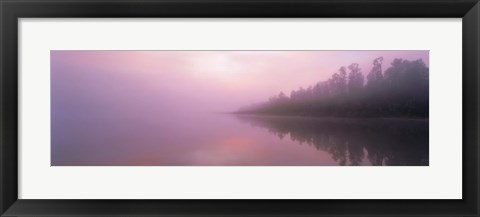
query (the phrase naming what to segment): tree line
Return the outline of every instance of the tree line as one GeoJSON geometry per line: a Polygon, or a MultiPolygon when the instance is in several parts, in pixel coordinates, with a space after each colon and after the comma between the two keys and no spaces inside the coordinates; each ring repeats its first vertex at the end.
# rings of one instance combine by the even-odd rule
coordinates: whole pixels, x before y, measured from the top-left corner
{"type": "Polygon", "coordinates": [[[287,95],[283,92],[271,97],[267,101],[255,104],[240,109],[235,113],[286,115],[317,116],[336,116],[389,117],[415,117],[426,118],[429,114],[429,68],[421,59],[415,60],[394,59],[387,69],[383,71],[383,56],[373,60],[373,64],[371,69],[365,77],[358,63],[353,63],[346,67],[340,67],[328,80],[319,82],[307,88],[301,87],[287,95]]]}

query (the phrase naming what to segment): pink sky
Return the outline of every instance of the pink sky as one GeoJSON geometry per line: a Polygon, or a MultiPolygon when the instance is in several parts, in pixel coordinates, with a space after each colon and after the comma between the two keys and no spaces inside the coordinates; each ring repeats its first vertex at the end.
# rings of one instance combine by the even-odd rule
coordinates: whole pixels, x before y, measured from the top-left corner
{"type": "Polygon", "coordinates": [[[52,92],[58,97],[72,97],[81,100],[89,100],[105,107],[120,106],[130,103],[143,107],[150,107],[163,112],[196,111],[215,112],[232,111],[249,104],[265,100],[281,91],[287,94],[292,90],[308,86],[327,79],[342,66],[347,66],[352,63],[359,63],[365,76],[371,68],[373,59],[382,56],[384,60],[383,68],[386,69],[394,58],[401,58],[411,60],[421,59],[429,65],[429,51],[51,51],[52,82],[52,92]]]}

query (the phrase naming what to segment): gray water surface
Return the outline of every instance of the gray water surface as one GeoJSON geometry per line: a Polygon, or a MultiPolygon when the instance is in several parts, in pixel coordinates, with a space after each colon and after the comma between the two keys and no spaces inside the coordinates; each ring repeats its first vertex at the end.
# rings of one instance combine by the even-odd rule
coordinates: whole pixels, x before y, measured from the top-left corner
{"type": "Polygon", "coordinates": [[[429,165],[429,154],[428,120],[420,119],[337,118],[290,117],[201,113],[195,114],[173,114],[169,116],[156,117],[145,114],[131,114],[129,115],[112,113],[95,116],[55,116],[52,120],[52,166],[335,166],[340,165],[344,166],[357,165],[394,166],[409,165],[420,166],[429,165]]]}

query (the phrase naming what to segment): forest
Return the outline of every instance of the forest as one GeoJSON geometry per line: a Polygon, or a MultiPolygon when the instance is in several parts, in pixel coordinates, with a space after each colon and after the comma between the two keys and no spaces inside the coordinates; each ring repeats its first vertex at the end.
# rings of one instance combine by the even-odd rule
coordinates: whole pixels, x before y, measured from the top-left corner
{"type": "Polygon", "coordinates": [[[387,68],[383,71],[383,57],[374,58],[371,68],[365,76],[358,63],[353,63],[346,67],[342,66],[327,81],[320,81],[306,88],[302,87],[293,91],[288,95],[283,92],[271,97],[264,102],[254,104],[239,109],[234,113],[241,114],[257,114],[274,115],[309,116],[354,117],[399,117],[428,118],[429,112],[429,68],[421,59],[415,60],[394,59],[387,68]]]}

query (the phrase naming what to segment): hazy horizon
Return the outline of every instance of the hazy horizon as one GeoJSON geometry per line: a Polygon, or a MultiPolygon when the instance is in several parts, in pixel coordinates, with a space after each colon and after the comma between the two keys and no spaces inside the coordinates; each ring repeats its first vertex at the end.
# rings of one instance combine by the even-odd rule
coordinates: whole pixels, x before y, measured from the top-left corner
{"type": "MultiPolygon", "coordinates": [[[[283,92],[288,95],[292,90],[313,85],[317,82],[326,80],[342,66],[347,66],[353,63],[358,63],[364,75],[368,74],[372,66],[372,61],[379,56],[384,58],[384,68],[389,67],[394,58],[413,60],[421,59],[429,66],[429,60],[428,51],[69,51],[51,51],[51,57],[52,79],[75,80],[79,83],[84,82],[89,82],[89,90],[97,93],[85,91],[83,87],[75,90],[75,86],[68,87],[58,86],[61,91],[51,90],[57,94],[71,94],[88,95],[91,100],[100,100],[106,97],[101,95],[120,94],[122,98],[111,99],[111,103],[103,106],[115,106],[116,100],[128,99],[138,105],[144,103],[149,106],[158,107],[166,112],[184,109],[190,112],[229,112],[234,111],[243,106],[264,101],[273,95],[283,92]],[[156,105],[155,101],[162,102],[156,105]],[[146,103],[146,99],[152,100],[146,103]]],[[[71,85],[66,81],[61,83],[71,85]]]]}
{"type": "MultiPolygon", "coordinates": [[[[390,165],[429,166],[428,145],[428,79],[429,51],[69,51],[51,51],[51,166],[301,166],[368,165],[383,166],[390,165]],[[330,79],[327,85],[314,89],[318,95],[291,97],[289,108],[298,108],[293,112],[283,114],[301,114],[295,117],[264,117],[232,114],[212,114],[216,112],[230,112],[250,104],[264,101],[282,91],[288,95],[290,91],[309,86],[330,79]],[[361,90],[347,87],[347,80],[351,84],[368,77],[374,60],[383,56],[382,70],[386,70],[395,57],[407,60],[396,64],[383,83],[360,86],[361,90]],[[323,108],[332,117],[336,115],[386,115],[404,117],[393,119],[380,119],[370,118],[358,119],[309,117],[318,113],[323,108]],[[351,80],[349,76],[355,71],[350,69],[348,76],[345,72],[332,76],[342,65],[346,67],[353,63],[358,63],[364,75],[351,80]],[[419,119],[408,118],[415,116],[423,117],[419,119]]],[[[285,97],[276,100],[281,106],[285,105],[285,97]]],[[[384,81],[373,76],[369,81],[384,81]]]]}

